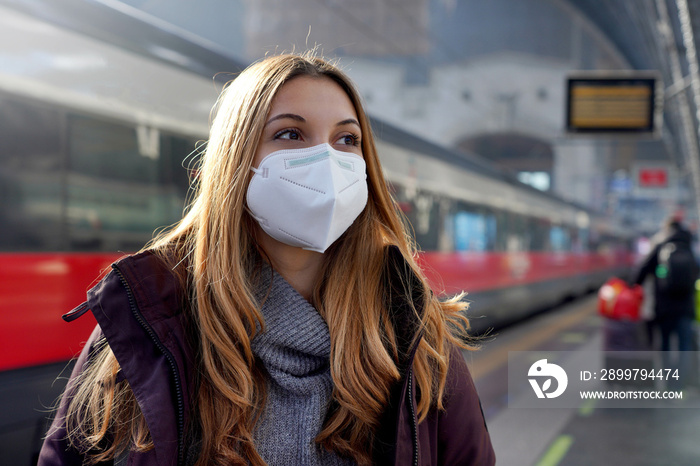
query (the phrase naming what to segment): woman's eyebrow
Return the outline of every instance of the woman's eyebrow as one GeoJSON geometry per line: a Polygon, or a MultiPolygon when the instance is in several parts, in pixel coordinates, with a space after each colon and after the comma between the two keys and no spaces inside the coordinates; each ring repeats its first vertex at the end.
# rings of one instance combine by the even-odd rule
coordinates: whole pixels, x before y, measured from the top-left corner
{"type": "Polygon", "coordinates": [[[301,122],[306,122],[306,120],[301,116],[297,114],[287,113],[283,113],[274,116],[267,120],[266,125],[267,125],[276,120],[288,118],[288,119],[292,119],[301,122]]]}
{"type": "MultiPolygon", "coordinates": [[[[301,116],[297,114],[289,113],[284,113],[273,116],[267,120],[266,126],[274,121],[282,119],[292,119],[304,123],[306,122],[306,119],[301,116]]],[[[336,123],[337,127],[349,124],[352,124],[361,127],[359,122],[353,118],[349,118],[336,123]]]]}
{"type": "Polygon", "coordinates": [[[355,119],[353,118],[348,118],[337,123],[336,126],[341,126],[349,124],[353,124],[359,127],[361,127],[359,122],[355,119]]]}

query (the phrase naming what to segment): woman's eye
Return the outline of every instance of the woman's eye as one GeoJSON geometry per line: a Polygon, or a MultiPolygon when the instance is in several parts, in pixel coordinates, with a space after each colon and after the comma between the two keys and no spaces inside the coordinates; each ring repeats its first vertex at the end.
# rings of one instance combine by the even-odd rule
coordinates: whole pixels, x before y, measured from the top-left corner
{"type": "Polygon", "coordinates": [[[301,135],[295,130],[287,129],[279,131],[275,134],[274,139],[282,139],[297,140],[301,139],[301,135]]]}
{"type": "Polygon", "coordinates": [[[361,143],[360,142],[359,136],[352,134],[348,134],[343,136],[337,141],[342,144],[349,145],[357,146],[361,143]]]}

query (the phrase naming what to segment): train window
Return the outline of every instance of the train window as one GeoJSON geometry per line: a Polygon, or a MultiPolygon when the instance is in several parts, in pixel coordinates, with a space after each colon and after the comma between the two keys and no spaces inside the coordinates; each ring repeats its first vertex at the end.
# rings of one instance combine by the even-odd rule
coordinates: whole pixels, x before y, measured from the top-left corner
{"type": "Polygon", "coordinates": [[[485,230],[486,238],[486,251],[495,251],[497,247],[497,236],[498,236],[496,215],[491,211],[485,213],[485,220],[486,232],[485,230]]]}
{"type": "Polygon", "coordinates": [[[479,217],[471,213],[462,211],[455,214],[454,219],[454,231],[455,251],[462,251],[479,250],[483,249],[482,233],[483,229],[483,223],[479,217]]]}
{"type": "Polygon", "coordinates": [[[489,210],[468,205],[464,203],[459,203],[458,210],[454,215],[452,220],[454,244],[454,251],[475,251],[482,252],[495,250],[497,241],[497,222],[495,214],[489,210]]]}
{"type": "Polygon", "coordinates": [[[440,201],[440,220],[439,225],[440,229],[439,233],[438,250],[441,252],[450,252],[454,250],[454,219],[452,212],[454,201],[449,198],[442,198],[440,201]]]}
{"type": "Polygon", "coordinates": [[[507,251],[508,233],[508,219],[509,213],[505,211],[501,210],[494,211],[494,216],[496,224],[495,227],[496,233],[494,249],[496,251],[507,251]]]}
{"type": "Polygon", "coordinates": [[[423,251],[433,251],[438,249],[439,235],[438,227],[439,225],[440,212],[439,203],[433,195],[423,192],[419,192],[412,201],[413,208],[408,216],[413,228],[416,241],[423,251]]]}
{"type": "Polygon", "coordinates": [[[589,248],[589,230],[586,228],[580,228],[575,230],[572,239],[572,251],[579,253],[583,253],[588,252],[589,248]]]}
{"type": "Polygon", "coordinates": [[[414,234],[414,230],[412,225],[411,218],[414,214],[414,207],[407,193],[406,188],[402,185],[394,183],[389,183],[389,188],[395,200],[397,209],[399,210],[401,219],[408,231],[414,234]]]}
{"type": "Polygon", "coordinates": [[[550,246],[552,251],[557,252],[567,251],[570,250],[570,236],[569,231],[565,227],[559,226],[553,226],[550,230],[550,246]]]}
{"type": "Polygon", "coordinates": [[[99,120],[85,115],[66,114],[63,110],[0,94],[0,225],[0,250],[25,251],[70,250],[93,250],[126,251],[140,249],[151,237],[155,229],[174,223],[181,217],[190,180],[182,162],[195,148],[195,139],[149,129],[149,135],[159,137],[154,146],[145,147],[133,126],[99,120]]]}
{"type": "Polygon", "coordinates": [[[530,239],[532,229],[528,227],[528,220],[525,216],[509,212],[506,216],[507,225],[506,226],[506,250],[510,252],[521,251],[526,251],[530,250],[530,239]]]}
{"type": "Polygon", "coordinates": [[[441,227],[444,222],[442,218],[444,214],[444,210],[441,199],[430,192],[410,190],[399,184],[392,184],[392,188],[395,192],[395,198],[399,208],[402,212],[405,219],[408,223],[407,227],[413,235],[416,242],[422,250],[431,251],[438,250],[441,243],[441,239],[444,235],[441,234],[441,227]]]}
{"type": "Polygon", "coordinates": [[[62,120],[59,112],[53,109],[0,96],[0,226],[0,250],[31,251],[58,249],[63,246],[64,232],[61,226],[64,213],[61,201],[63,196],[61,174],[63,163],[61,137],[62,120]]]}
{"type": "Polygon", "coordinates": [[[67,193],[67,220],[71,250],[138,250],[149,240],[156,229],[172,224],[181,217],[188,183],[186,170],[182,166],[182,161],[194,148],[194,142],[180,137],[160,134],[154,130],[149,130],[149,137],[158,137],[156,144],[145,147],[135,127],[79,116],[72,116],[69,120],[69,165],[67,193]]]}
{"type": "Polygon", "coordinates": [[[74,116],[69,119],[69,142],[70,152],[69,163],[71,172],[83,174],[95,178],[145,183],[154,182],[157,178],[157,156],[143,155],[139,149],[139,144],[135,127],[101,121],[87,117],[74,116]]]}
{"type": "Polygon", "coordinates": [[[530,247],[531,251],[546,251],[549,239],[550,224],[548,220],[541,218],[531,218],[531,226],[532,230],[530,247]]]}
{"type": "Polygon", "coordinates": [[[164,185],[172,185],[183,199],[186,195],[189,188],[190,180],[190,175],[187,171],[192,168],[192,163],[195,159],[195,152],[197,145],[197,140],[181,136],[166,134],[161,135],[161,156],[160,183],[164,185]]]}

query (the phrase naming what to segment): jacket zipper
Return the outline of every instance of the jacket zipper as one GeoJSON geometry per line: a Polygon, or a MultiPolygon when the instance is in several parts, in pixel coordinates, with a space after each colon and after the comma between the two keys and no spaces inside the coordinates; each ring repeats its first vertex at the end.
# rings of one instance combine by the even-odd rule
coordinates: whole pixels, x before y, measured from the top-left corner
{"type": "Polygon", "coordinates": [[[126,279],[121,271],[114,263],[112,267],[118,275],[126,290],[128,299],[132,313],[142,327],[147,333],[155,345],[164,355],[169,364],[175,380],[175,385],[177,408],[177,414],[178,422],[177,426],[178,432],[178,464],[183,464],[184,452],[184,406],[180,376],[174,357],[160,341],[154,330],[147,322],[137,307],[132,290],[126,279]]]}
{"type": "Polygon", "coordinates": [[[413,465],[418,466],[419,457],[418,452],[418,432],[416,415],[413,403],[413,388],[412,377],[413,379],[412,366],[408,373],[408,401],[410,410],[411,418],[411,426],[413,438],[413,465]]]}
{"type": "Polygon", "coordinates": [[[408,393],[407,395],[409,406],[409,411],[411,415],[411,425],[413,441],[413,465],[418,466],[419,462],[419,445],[417,419],[415,409],[413,403],[414,399],[413,390],[413,364],[414,358],[422,337],[422,330],[417,337],[409,353],[408,359],[407,380],[407,389],[408,393]]]}

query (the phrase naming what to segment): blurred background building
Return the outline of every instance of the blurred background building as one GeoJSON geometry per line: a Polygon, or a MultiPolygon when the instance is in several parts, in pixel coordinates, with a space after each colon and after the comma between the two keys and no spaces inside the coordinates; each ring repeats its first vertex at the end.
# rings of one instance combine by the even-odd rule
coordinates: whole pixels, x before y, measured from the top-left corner
{"type": "Polygon", "coordinates": [[[122,0],[126,4],[212,42],[245,64],[271,53],[316,48],[325,56],[336,57],[358,84],[371,114],[422,138],[473,157],[485,159],[527,183],[596,210],[614,214],[632,229],[653,232],[670,212],[681,209],[692,222],[697,218],[692,181],[678,100],[692,101],[689,86],[676,90],[676,96],[666,99],[665,123],[659,138],[584,138],[565,133],[566,77],[575,70],[659,70],[665,86],[675,83],[670,69],[663,18],[667,18],[683,67],[687,68],[682,46],[676,1],[510,0],[412,0],[408,1],[270,0],[204,0],[196,3],[159,0],[122,0]],[[665,182],[647,184],[638,177],[650,169],[664,172],[665,182]]]}

